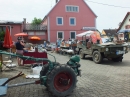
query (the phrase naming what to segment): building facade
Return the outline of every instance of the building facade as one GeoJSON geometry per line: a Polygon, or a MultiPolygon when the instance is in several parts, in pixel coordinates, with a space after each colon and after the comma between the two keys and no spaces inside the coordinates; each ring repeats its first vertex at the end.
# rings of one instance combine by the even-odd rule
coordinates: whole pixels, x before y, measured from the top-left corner
{"type": "Polygon", "coordinates": [[[89,29],[87,28],[96,28],[96,20],[97,16],[95,14],[91,9],[86,3],[84,0],[56,0],[56,4],[48,14],[47,14],[43,20],[42,24],[46,24],[47,26],[47,31],[48,41],[52,42],[56,42],[57,39],[60,38],[67,40],[70,38],[71,39],[75,39],[77,38],[76,35],[77,34],[81,33],[87,30],[89,29]]]}
{"type": "Polygon", "coordinates": [[[8,27],[10,31],[10,35],[11,35],[13,41],[17,41],[17,37],[13,36],[17,33],[19,33],[23,31],[23,23],[22,22],[18,22],[6,21],[0,21],[0,33],[4,31],[5,33],[6,25],[8,27]]]}
{"type": "Polygon", "coordinates": [[[18,38],[14,36],[14,34],[22,32],[24,32],[28,34],[28,37],[25,39],[29,41],[30,37],[35,36],[40,37],[42,41],[43,40],[46,40],[52,43],[55,43],[58,38],[61,38],[67,40],[70,38],[71,39],[75,39],[77,38],[76,35],[77,34],[81,33],[87,30],[96,29],[96,20],[97,16],[95,14],[87,4],[84,0],[56,0],[56,4],[55,5],[48,13],[44,18],[41,24],[39,25],[32,26],[31,24],[27,23],[25,17],[24,20],[20,23],[13,23],[9,24],[7,23],[4,25],[9,25],[11,30],[11,34],[13,41],[16,41],[17,39],[18,38]]]}

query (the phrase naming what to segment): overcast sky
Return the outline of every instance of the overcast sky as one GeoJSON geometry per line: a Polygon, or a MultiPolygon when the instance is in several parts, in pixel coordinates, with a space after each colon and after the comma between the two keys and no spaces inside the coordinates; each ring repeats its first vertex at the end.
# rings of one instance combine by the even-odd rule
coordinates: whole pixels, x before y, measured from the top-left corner
{"type": "MultiPolygon", "coordinates": [[[[50,10],[55,4],[55,0],[0,0],[0,20],[20,21],[23,21],[23,18],[26,18],[27,20],[27,22],[31,22],[34,18],[35,17],[43,19],[44,17],[50,10]]],[[[86,2],[89,6],[94,12],[98,17],[97,18],[97,30],[98,28],[101,32],[103,28],[104,29],[113,29],[118,28],[119,21],[120,22],[122,22],[126,14],[126,13],[130,11],[130,5],[129,7],[130,1],[130,0],[85,0],[86,2]],[[115,5],[113,6],[107,6],[109,5],[115,5]],[[121,7],[116,7],[116,6],[120,6],[121,7]]]]}

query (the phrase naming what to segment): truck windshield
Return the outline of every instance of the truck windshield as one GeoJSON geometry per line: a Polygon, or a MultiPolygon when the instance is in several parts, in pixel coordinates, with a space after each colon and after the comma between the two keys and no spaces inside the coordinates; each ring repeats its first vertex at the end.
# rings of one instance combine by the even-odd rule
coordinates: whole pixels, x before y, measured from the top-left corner
{"type": "Polygon", "coordinates": [[[101,38],[103,43],[113,42],[112,41],[110,38],[106,37],[102,38],[101,38]]]}

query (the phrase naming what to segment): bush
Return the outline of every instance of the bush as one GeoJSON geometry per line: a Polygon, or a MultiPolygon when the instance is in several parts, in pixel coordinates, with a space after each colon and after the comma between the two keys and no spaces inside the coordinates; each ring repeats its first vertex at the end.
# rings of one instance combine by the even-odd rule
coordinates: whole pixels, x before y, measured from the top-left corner
{"type": "Polygon", "coordinates": [[[3,41],[4,41],[5,33],[6,32],[2,31],[0,33],[0,40],[3,41]]]}

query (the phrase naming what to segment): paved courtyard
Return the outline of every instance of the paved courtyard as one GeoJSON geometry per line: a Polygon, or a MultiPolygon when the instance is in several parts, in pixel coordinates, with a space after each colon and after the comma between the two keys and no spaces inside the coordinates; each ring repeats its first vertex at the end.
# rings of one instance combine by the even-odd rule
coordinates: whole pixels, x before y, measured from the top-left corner
{"type": "MultiPolygon", "coordinates": [[[[90,58],[86,58],[86,59],[80,61],[82,72],[82,76],[80,77],[78,77],[78,81],[77,86],[73,93],[66,97],[130,97],[130,57],[130,53],[129,53],[124,56],[123,62],[114,62],[106,60],[101,64],[95,64],[90,58]]],[[[53,97],[46,89],[44,86],[31,84],[31,85],[22,86],[10,88],[8,89],[7,94],[7,95],[3,97],[53,97]]],[[[9,78],[19,73],[20,70],[26,74],[30,74],[31,70],[29,66],[18,66],[13,70],[8,70],[8,69],[1,73],[0,71],[0,78],[9,77],[9,78]]],[[[64,63],[65,63],[68,61],[70,57],[68,56],[60,55],[55,53],[51,53],[56,56],[57,62],[64,63]]],[[[9,83],[9,84],[13,84],[23,82],[33,81],[37,79],[25,79],[24,77],[20,77],[10,82],[9,83]]],[[[53,61],[53,57],[48,55],[49,59],[53,61]]]]}

